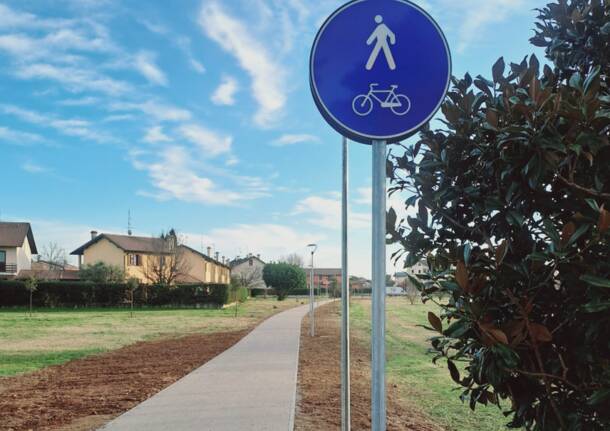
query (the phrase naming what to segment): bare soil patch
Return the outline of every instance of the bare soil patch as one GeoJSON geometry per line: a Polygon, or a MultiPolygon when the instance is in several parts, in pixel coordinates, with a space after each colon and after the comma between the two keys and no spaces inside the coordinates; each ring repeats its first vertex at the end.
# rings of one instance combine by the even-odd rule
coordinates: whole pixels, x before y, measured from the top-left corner
{"type": "Polygon", "coordinates": [[[246,330],[193,335],[180,338],[141,342],[106,353],[87,357],[56,366],[52,366],[30,374],[0,379],[0,430],[20,431],[25,430],[60,430],[78,431],[94,429],[148,398],[232,346],[249,332],[251,328],[246,330]]]}
{"type": "MultiPolygon", "coordinates": [[[[340,323],[339,304],[335,302],[321,307],[316,311],[316,337],[309,337],[309,318],[304,318],[301,330],[301,342],[299,362],[297,404],[295,423],[295,431],[340,430],[341,418],[340,372],[340,323]]],[[[370,347],[362,340],[351,337],[351,392],[352,430],[371,430],[370,410],[370,347]]],[[[398,388],[390,384],[387,389],[387,429],[394,431],[443,431],[435,424],[413,405],[406,400],[400,398],[398,388]]]]}

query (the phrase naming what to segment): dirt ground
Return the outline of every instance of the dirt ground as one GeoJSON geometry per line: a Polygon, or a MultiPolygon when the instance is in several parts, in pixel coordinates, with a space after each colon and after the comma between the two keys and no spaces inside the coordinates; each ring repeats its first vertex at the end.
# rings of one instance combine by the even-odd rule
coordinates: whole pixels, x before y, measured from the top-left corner
{"type": "Polygon", "coordinates": [[[103,354],[91,356],[61,365],[49,367],[30,374],[0,379],[0,430],[20,431],[25,430],[49,430],[82,431],[94,429],[146,399],[219,354],[240,340],[250,329],[232,332],[221,332],[188,336],[183,338],[141,342],[103,354]]]}
{"type": "MultiPolygon", "coordinates": [[[[295,431],[323,431],[340,430],[341,418],[340,377],[340,325],[339,302],[320,307],[316,313],[316,337],[309,337],[309,318],[305,318],[302,324],[298,379],[297,406],[295,424],[295,431]]],[[[351,337],[351,391],[352,431],[370,430],[370,349],[363,341],[351,337]]],[[[399,398],[397,388],[390,384],[387,389],[387,429],[393,431],[443,431],[440,427],[434,424],[414,406],[399,398]]]]}

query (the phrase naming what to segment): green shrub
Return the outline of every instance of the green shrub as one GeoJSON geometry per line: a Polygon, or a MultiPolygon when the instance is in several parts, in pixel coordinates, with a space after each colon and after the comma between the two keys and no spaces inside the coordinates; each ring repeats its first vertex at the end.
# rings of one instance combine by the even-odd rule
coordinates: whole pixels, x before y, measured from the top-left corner
{"type": "MultiPolygon", "coordinates": [[[[127,300],[130,296],[128,284],[113,284],[86,282],[44,282],[40,281],[33,297],[34,305],[38,307],[63,307],[122,306],[129,305],[127,300]]],[[[190,285],[166,286],[139,285],[133,299],[136,305],[171,306],[193,306],[199,304],[209,304],[221,306],[228,302],[228,285],[202,285],[188,284],[190,285]]],[[[29,299],[29,294],[23,281],[0,281],[0,307],[27,306],[29,299]]]]}
{"type": "Polygon", "coordinates": [[[545,431],[568,430],[579,431],[610,430],[610,218],[610,110],[608,44],[610,32],[610,2],[598,0],[562,0],[542,10],[535,43],[546,45],[551,60],[557,61],[555,70],[545,65],[542,74],[536,56],[508,68],[502,58],[493,65],[491,81],[482,77],[453,79],[453,87],[442,107],[444,130],[422,132],[419,142],[391,158],[392,191],[410,191],[406,206],[417,208],[416,214],[399,221],[394,210],[388,212],[388,234],[401,246],[407,267],[427,256],[432,271],[415,279],[426,300],[434,300],[439,291],[449,297],[440,317],[430,313],[428,322],[438,334],[430,340],[437,359],[446,358],[451,378],[463,388],[462,397],[474,409],[477,404],[497,404],[505,398],[511,427],[545,431]]]}
{"type": "Polygon", "coordinates": [[[302,289],[306,288],[306,278],[305,271],[300,267],[286,263],[273,263],[265,265],[263,272],[263,278],[266,285],[274,288],[277,293],[278,300],[283,300],[290,293],[298,289],[302,289]]]}

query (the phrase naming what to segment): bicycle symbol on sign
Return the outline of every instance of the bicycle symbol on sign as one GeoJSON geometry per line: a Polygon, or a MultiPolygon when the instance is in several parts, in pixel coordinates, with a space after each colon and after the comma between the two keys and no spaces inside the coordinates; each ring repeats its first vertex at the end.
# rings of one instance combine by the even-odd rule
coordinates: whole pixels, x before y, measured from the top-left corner
{"type": "Polygon", "coordinates": [[[354,113],[360,116],[366,116],[370,114],[374,106],[373,100],[376,100],[382,108],[390,109],[396,116],[402,116],[408,113],[411,108],[411,101],[405,94],[396,94],[397,85],[391,85],[389,90],[379,90],[375,88],[380,84],[372,83],[367,94],[362,94],[357,96],[353,99],[352,106],[354,113]],[[377,96],[385,94],[385,99],[377,96]]]}

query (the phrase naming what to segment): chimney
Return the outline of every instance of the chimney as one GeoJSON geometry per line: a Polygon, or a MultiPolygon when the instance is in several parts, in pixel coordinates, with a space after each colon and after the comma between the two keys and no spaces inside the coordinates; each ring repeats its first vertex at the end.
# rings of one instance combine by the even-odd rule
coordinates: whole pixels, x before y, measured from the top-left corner
{"type": "Polygon", "coordinates": [[[89,233],[91,234],[91,238],[92,240],[96,238],[98,234],[99,233],[95,230],[93,230],[89,233]]]}
{"type": "Polygon", "coordinates": [[[261,254],[260,253],[255,256],[260,260],[261,258],[261,254]]]}
{"type": "Polygon", "coordinates": [[[215,260],[218,261],[219,261],[219,252],[215,252],[215,260]]]}
{"type": "Polygon", "coordinates": [[[222,263],[225,264],[225,256],[222,256],[222,263]]]}
{"type": "Polygon", "coordinates": [[[207,256],[211,257],[212,251],[212,247],[208,246],[207,249],[207,256]]]}

